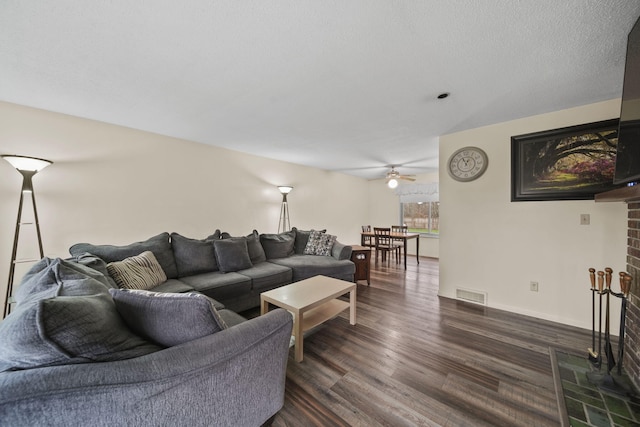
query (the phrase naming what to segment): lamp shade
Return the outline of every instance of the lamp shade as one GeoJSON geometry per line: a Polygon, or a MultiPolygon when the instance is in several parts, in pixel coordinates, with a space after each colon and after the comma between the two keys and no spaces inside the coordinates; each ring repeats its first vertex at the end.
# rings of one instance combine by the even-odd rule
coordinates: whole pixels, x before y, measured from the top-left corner
{"type": "Polygon", "coordinates": [[[398,182],[397,180],[392,178],[392,179],[389,180],[387,184],[389,188],[393,189],[397,187],[398,186],[398,182]]]}
{"type": "Polygon", "coordinates": [[[1,157],[6,160],[19,171],[26,171],[37,172],[43,169],[49,165],[53,163],[53,162],[43,159],[25,156],[13,155],[2,155],[1,157]]]}
{"type": "Polygon", "coordinates": [[[278,188],[282,195],[283,194],[287,194],[291,192],[293,188],[292,186],[278,186],[278,188]]]}

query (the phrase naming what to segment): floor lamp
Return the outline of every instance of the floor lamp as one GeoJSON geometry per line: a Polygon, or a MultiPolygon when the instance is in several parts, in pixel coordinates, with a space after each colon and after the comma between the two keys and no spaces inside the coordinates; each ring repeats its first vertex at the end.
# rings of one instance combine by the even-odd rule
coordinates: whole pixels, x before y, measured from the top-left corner
{"type": "Polygon", "coordinates": [[[32,178],[36,173],[52,163],[51,161],[31,157],[12,155],[2,155],[1,157],[10,163],[23,177],[22,189],[19,202],[13,246],[4,308],[3,318],[7,316],[11,310],[11,304],[10,300],[12,296],[16,263],[29,262],[37,261],[32,259],[24,260],[16,260],[21,225],[35,225],[37,237],[40,258],[44,257],[42,242],[36,206],[35,197],[33,190],[32,178]],[[25,194],[28,198],[30,194],[33,209],[34,221],[31,223],[25,223],[21,222],[22,218],[23,205],[25,194]]]}
{"type": "Polygon", "coordinates": [[[291,227],[290,226],[289,214],[287,198],[287,194],[289,194],[294,187],[288,186],[277,186],[283,197],[281,208],[279,224],[278,229],[278,233],[283,232],[289,231],[291,227]]]}

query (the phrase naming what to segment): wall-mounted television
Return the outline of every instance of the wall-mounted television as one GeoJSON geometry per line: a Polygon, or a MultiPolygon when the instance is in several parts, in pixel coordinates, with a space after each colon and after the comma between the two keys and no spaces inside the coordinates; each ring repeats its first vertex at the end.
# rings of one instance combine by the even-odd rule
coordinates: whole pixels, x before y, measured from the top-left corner
{"type": "Polygon", "coordinates": [[[640,17],[630,32],[628,38],[621,108],[614,179],[614,184],[625,184],[640,181],[640,17]]]}

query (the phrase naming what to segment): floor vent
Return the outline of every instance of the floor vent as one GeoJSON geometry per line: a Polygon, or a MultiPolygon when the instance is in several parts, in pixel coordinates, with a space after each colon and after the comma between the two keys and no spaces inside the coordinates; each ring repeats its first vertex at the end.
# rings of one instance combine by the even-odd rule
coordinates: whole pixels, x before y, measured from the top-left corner
{"type": "Polygon", "coordinates": [[[457,299],[465,301],[483,305],[487,305],[487,298],[488,296],[486,292],[483,292],[472,290],[457,288],[456,291],[456,297],[457,299]]]}

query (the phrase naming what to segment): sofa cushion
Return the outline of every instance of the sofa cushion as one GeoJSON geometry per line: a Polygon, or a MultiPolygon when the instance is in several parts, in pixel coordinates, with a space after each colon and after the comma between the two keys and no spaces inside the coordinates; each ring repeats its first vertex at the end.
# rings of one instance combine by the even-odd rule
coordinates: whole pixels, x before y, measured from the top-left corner
{"type": "Polygon", "coordinates": [[[118,286],[109,274],[107,268],[107,263],[102,259],[92,254],[88,253],[85,253],[68,260],[88,267],[102,274],[108,283],[112,288],[117,289],[118,286]]]}
{"type": "Polygon", "coordinates": [[[177,233],[171,233],[171,242],[176,264],[178,275],[180,277],[209,272],[218,270],[218,267],[215,255],[215,250],[213,244],[213,240],[219,240],[219,229],[218,232],[218,238],[214,238],[215,234],[205,239],[201,240],[184,237],[177,233]]]}
{"type": "Polygon", "coordinates": [[[23,278],[14,295],[18,306],[42,299],[60,296],[80,296],[106,292],[108,288],[112,287],[111,283],[106,276],[93,269],[77,263],[59,258],[53,259],[45,257],[32,266],[23,278]]]}
{"type": "Polygon", "coordinates": [[[287,257],[294,254],[294,246],[296,235],[296,230],[291,230],[291,231],[278,234],[260,234],[260,241],[263,247],[267,259],[274,259],[287,257]]]}
{"type": "Polygon", "coordinates": [[[174,278],[178,277],[177,269],[173,253],[169,239],[169,233],[163,232],[144,241],[132,243],[124,246],[102,245],[95,245],[87,243],[79,243],[72,246],[69,250],[72,256],[76,256],[88,252],[101,258],[108,263],[116,261],[120,261],[126,258],[137,255],[145,251],[149,251],[153,252],[157,260],[162,267],[165,273],[168,278],[174,278]]]}
{"type": "Polygon", "coordinates": [[[268,261],[276,264],[286,266],[292,268],[293,272],[292,280],[294,282],[318,275],[323,275],[344,280],[352,281],[355,270],[355,264],[349,260],[337,260],[333,257],[329,257],[312,255],[292,255],[294,256],[268,261]]]}
{"type": "MultiPolygon", "coordinates": [[[[294,227],[292,229],[296,233],[294,246],[294,250],[295,254],[303,254],[305,248],[309,239],[311,232],[317,230],[301,230],[294,227]]],[[[326,228],[322,230],[318,230],[319,232],[324,233],[326,232],[326,228]]]]}
{"type": "Polygon", "coordinates": [[[351,260],[352,250],[353,250],[352,246],[343,244],[338,241],[336,241],[333,246],[332,251],[332,257],[338,260],[351,260]]]}
{"type": "Polygon", "coordinates": [[[8,370],[23,369],[65,364],[121,360],[141,356],[161,349],[132,333],[126,326],[117,312],[113,301],[105,287],[104,293],[82,296],[63,296],[38,300],[19,307],[0,323],[0,372],[8,370]]]}
{"type": "Polygon", "coordinates": [[[162,346],[169,347],[177,345],[206,336],[227,328],[227,326],[220,316],[211,300],[203,294],[197,293],[161,293],[138,290],[111,289],[110,292],[115,302],[117,310],[131,330],[142,337],[162,346]]]}
{"type": "Polygon", "coordinates": [[[145,251],[139,255],[130,257],[120,261],[112,262],[107,265],[107,270],[119,287],[130,289],[149,289],[163,283],[167,278],[162,268],[151,251],[145,251]]]}
{"type": "Polygon", "coordinates": [[[252,264],[260,263],[266,260],[266,256],[263,248],[260,242],[260,238],[259,234],[257,230],[253,230],[253,232],[247,236],[233,237],[228,233],[225,232],[221,233],[221,239],[229,239],[244,240],[246,241],[249,255],[252,264]]]}
{"type": "Polygon", "coordinates": [[[210,241],[217,240],[221,239],[221,231],[218,229],[216,229],[212,235],[207,236],[204,240],[206,241],[210,241]]]}
{"type": "Polygon", "coordinates": [[[267,260],[267,256],[264,252],[264,248],[262,247],[262,243],[260,243],[260,236],[257,230],[253,230],[253,232],[247,236],[247,247],[249,250],[249,258],[251,258],[251,263],[256,264],[267,260]]]}
{"type": "Polygon", "coordinates": [[[227,273],[249,268],[252,266],[248,251],[247,243],[246,239],[222,239],[213,242],[220,272],[227,273]]]}
{"type": "Polygon", "coordinates": [[[327,256],[331,256],[331,250],[335,242],[337,237],[333,235],[328,234],[317,231],[311,231],[307,244],[304,250],[303,254],[310,255],[327,256]]]}
{"type": "Polygon", "coordinates": [[[175,293],[190,292],[195,290],[190,286],[180,280],[176,279],[168,279],[168,280],[148,290],[155,292],[175,293]]]}
{"type": "MultiPolygon", "coordinates": [[[[191,286],[178,279],[168,279],[167,281],[149,290],[149,291],[161,293],[178,293],[193,292],[196,290],[191,286]]],[[[213,304],[217,310],[225,309],[225,305],[219,302],[214,299],[209,297],[213,304]]]]}
{"type": "Polygon", "coordinates": [[[255,265],[249,269],[239,271],[240,274],[250,277],[252,284],[252,290],[260,292],[275,288],[276,287],[291,283],[292,277],[292,272],[291,268],[266,261],[255,265]]]}
{"type": "Polygon", "coordinates": [[[229,328],[242,323],[248,320],[247,319],[231,310],[224,309],[219,311],[219,314],[229,328]]]}
{"type": "Polygon", "coordinates": [[[44,292],[47,295],[39,298],[52,297],[56,295],[58,284],[56,281],[54,272],[52,270],[54,261],[57,263],[57,259],[53,259],[44,257],[32,265],[22,278],[20,283],[14,291],[14,298],[17,304],[28,301],[26,299],[32,299],[34,295],[44,292]]]}
{"type": "Polygon", "coordinates": [[[266,255],[260,241],[260,237],[258,232],[254,229],[252,233],[246,236],[247,241],[247,245],[249,254],[252,264],[255,264],[266,261],[266,255]]]}
{"type": "Polygon", "coordinates": [[[223,273],[219,271],[181,278],[180,280],[190,286],[197,291],[217,300],[223,302],[225,299],[234,298],[238,295],[243,295],[251,292],[251,279],[244,275],[235,272],[223,273]]]}

